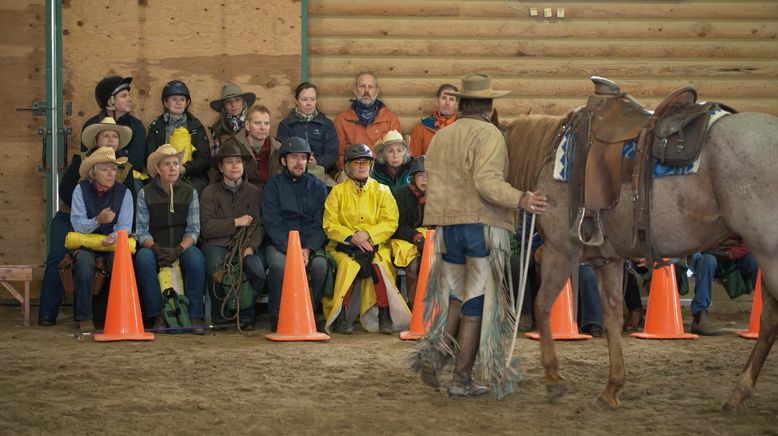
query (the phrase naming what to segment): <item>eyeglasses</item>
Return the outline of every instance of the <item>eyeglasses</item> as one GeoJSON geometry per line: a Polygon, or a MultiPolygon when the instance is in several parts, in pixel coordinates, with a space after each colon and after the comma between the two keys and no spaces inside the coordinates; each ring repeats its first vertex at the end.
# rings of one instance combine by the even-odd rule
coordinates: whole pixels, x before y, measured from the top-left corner
{"type": "Polygon", "coordinates": [[[354,160],[350,161],[351,164],[355,166],[369,166],[371,163],[371,161],[367,159],[357,159],[359,160],[354,160]]]}

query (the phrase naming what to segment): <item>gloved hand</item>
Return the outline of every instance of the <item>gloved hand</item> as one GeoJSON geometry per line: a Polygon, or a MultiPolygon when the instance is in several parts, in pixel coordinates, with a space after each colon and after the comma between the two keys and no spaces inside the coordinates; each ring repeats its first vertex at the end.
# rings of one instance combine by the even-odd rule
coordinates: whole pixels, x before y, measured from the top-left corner
{"type": "Polygon", "coordinates": [[[170,267],[178,259],[177,250],[176,248],[169,247],[164,247],[158,244],[154,244],[151,248],[155,255],[156,256],[159,267],[170,267]]]}
{"type": "Polygon", "coordinates": [[[425,237],[421,237],[414,243],[420,255],[423,253],[423,250],[425,242],[425,237]]]}

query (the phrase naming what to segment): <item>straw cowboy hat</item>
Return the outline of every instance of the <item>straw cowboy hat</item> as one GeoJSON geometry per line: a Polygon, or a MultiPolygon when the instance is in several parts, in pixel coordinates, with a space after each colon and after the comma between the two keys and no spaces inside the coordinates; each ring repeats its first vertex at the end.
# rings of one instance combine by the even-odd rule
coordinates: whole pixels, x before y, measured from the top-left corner
{"type": "Polygon", "coordinates": [[[461,89],[460,93],[449,90],[442,91],[446,94],[462,98],[477,99],[491,99],[503,97],[511,92],[505,91],[493,90],[491,76],[481,73],[465,75],[461,81],[461,89]]]}
{"type": "Polygon", "coordinates": [[[82,179],[88,179],[89,172],[96,164],[103,163],[113,163],[119,165],[126,163],[128,159],[125,157],[116,158],[114,150],[110,147],[100,147],[82,161],[79,168],[79,174],[82,179]]]}
{"type": "Polygon", "coordinates": [[[244,110],[250,108],[256,100],[256,94],[249,92],[243,93],[240,87],[231,83],[227,83],[222,86],[220,99],[211,101],[209,104],[212,109],[217,112],[221,112],[223,105],[223,101],[229,98],[238,96],[242,97],[245,102],[244,110]]]}
{"type": "Polygon", "coordinates": [[[147,171],[150,177],[153,178],[157,176],[159,172],[157,168],[159,161],[166,157],[177,156],[181,159],[186,151],[177,152],[173,146],[169,144],[163,144],[156,150],[150,154],[147,160],[147,171]]]}
{"type": "Polygon", "coordinates": [[[390,130],[380,139],[375,143],[374,148],[378,157],[379,157],[383,154],[384,148],[388,145],[396,143],[402,143],[407,152],[409,142],[409,138],[404,138],[402,134],[396,130],[390,130]]]}
{"type": "Polygon", "coordinates": [[[126,147],[132,138],[132,131],[130,127],[119,125],[116,122],[113,117],[105,117],[98,123],[89,125],[82,130],[81,140],[88,150],[95,147],[98,134],[104,131],[111,130],[117,132],[119,136],[119,149],[126,147]]]}

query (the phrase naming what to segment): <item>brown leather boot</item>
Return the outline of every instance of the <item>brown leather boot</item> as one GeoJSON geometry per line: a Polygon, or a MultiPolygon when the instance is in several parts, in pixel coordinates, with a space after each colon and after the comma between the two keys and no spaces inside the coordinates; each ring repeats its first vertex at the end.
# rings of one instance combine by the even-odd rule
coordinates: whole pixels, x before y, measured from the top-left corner
{"type": "Polygon", "coordinates": [[[65,293],[71,296],[74,292],[74,259],[72,254],[69,252],[64,255],[62,260],[58,265],[58,270],[59,274],[63,287],[65,293]]]}
{"type": "Polygon", "coordinates": [[[92,293],[93,296],[99,295],[102,290],[105,283],[109,274],[106,264],[105,258],[101,256],[96,256],[95,261],[95,271],[93,280],[92,293]]]}
{"type": "Polygon", "coordinates": [[[624,332],[635,332],[639,330],[642,319],[642,308],[637,308],[629,311],[626,321],[624,322],[623,329],[624,332]]]}
{"type": "Polygon", "coordinates": [[[488,393],[488,387],[477,384],[472,378],[472,373],[480,341],[481,321],[481,317],[463,316],[458,336],[459,348],[454,365],[454,377],[448,388],[449,395],[457,397],[466,396],[479,396],[488,393]]]}
{"type": "MultiPolygon", "coordinates": [[[[422,381],[429,386],[437,388],[441,386],[440,375],[443,370],[451,360],[451,356],[442,352],[435,350],[429,360],[425,360],[420,363],[420,373],[422,381]]],[[[454,343],[453,339],[457,336],[461,322],[461,317],[460,312],[462,304],[459,300],[453,299],[449,301],[449,306],[445,331],[446,333],[443,340],[447,347],[453,347],[454,343]]]]}

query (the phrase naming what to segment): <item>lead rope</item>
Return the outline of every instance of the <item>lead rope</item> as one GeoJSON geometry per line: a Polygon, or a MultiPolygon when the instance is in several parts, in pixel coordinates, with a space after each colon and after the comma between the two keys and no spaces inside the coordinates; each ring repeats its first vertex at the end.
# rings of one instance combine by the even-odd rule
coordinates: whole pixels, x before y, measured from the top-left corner
{"type": "Polygon", "coordinates": [[[222,261],[222,266],[225,276],[233,279],[228,287],[223,287],[225,294],[223,299],[221,299],[220,312],[221,317],[226,320],[235,320],[238,331],[243,334],[247,335],[241,328],[240,314],[241,306],[241,289],[244,277],[243,262],[243,258],[242,254],[245,250],[254,233],[256,226],[251,226],[247,227],[241,227],[232,237],[228,243],[229,248],[222,261]],[[232,316],[227,316],[228,306],[231,301],[235,301],[235,312],[232,316]]]}

